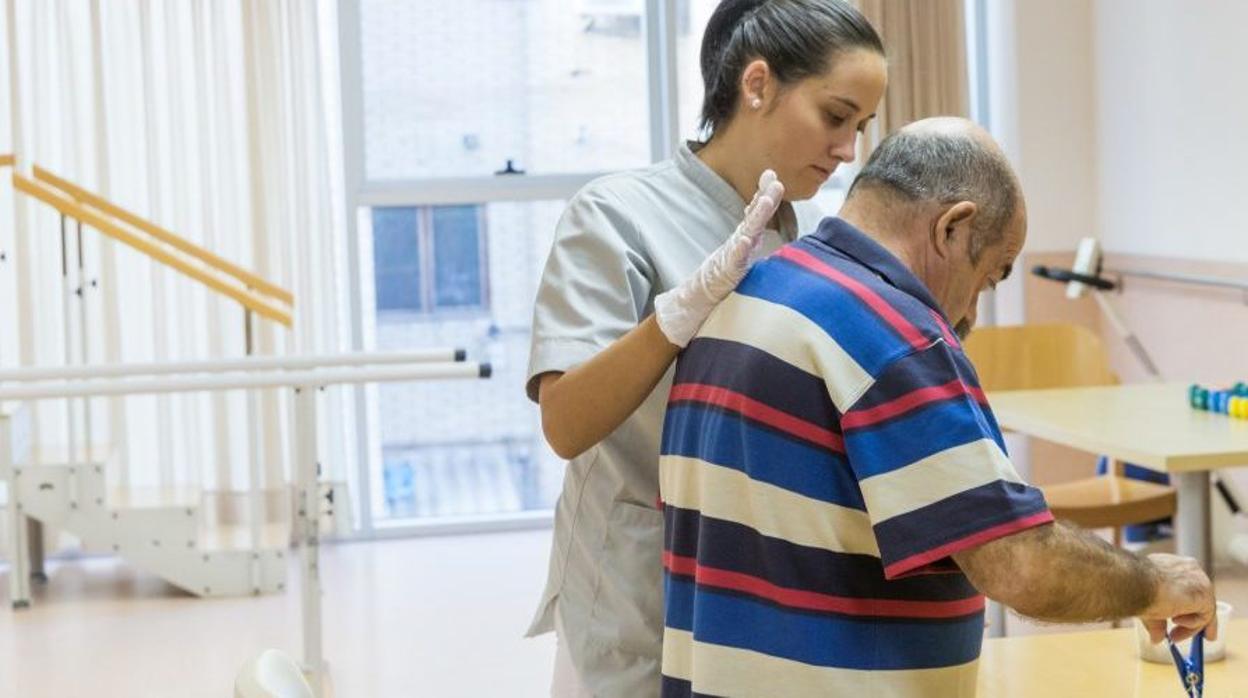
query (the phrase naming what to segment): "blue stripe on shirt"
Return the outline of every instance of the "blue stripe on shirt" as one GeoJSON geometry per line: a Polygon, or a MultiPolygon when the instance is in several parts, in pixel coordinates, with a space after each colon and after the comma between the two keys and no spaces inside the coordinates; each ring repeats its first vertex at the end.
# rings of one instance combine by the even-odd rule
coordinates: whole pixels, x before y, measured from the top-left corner
{"type": "Polygon", "coordinates": [[[1045,511],[1047,507],[1041,491],[1026,484],[997,480],[876,524],[874,529],[885,566],[964,538],[987,529],[1045,511]]]}
{"type": "Polygon", "coordinates": [[[918,576],[886,581],[880,558],[869,555],[836,552],[802,545],[764,535],[745,525],[699,514],[696,510],[685,509],[666,504],[664,508],[665,530],[664,549],[678,556],[696,559],[699,565],[751,575],[785,588],[845,597],[915,601],[955,601],[979,596],[978,592],[963,574],[918,576]]]}
{"type": "Polygon", "coordinates": [[[813,499],[865,511],[865,504],[857,481],[841,455],[753,422],[725,409],[692,403],[677,403],[668,407],[660,454],[696,458],[745,473],[752,479],[770,484],[813,499]]]}
{"type": "Polygon", "coordinates": [[[917,351],[897,360],[879,375],[869,391],[852,406],[855,411],[870,409],[886,403],[920,388],[940,386],[956,378],[967,386],[978,388],[979,382],[972,366],[962,353],[941,342],[921,351],[917,351]]]}
{"type": "Polygon", "coordinates": [[[693,383],[718,386],[737,392],[785,413],[839,433],[839,416],[828,394],[826,384],[822,378],[806,372],[766,352],[743,343],[705,337],[694,339],[682,354],[675,373],[674,384],[693,383]]]}
{"type": "Polygon", "coordinates": [[[983,632],[983,612],[975,613],[952,622],[936,623],[911,621],[903,619],[870,619],[860,620],[788,610],[769,603],[698,586],[695,598],[695,583],[665,573],[667,627],[693,632],[696,641],[758,652],[818,666],[866,670],[917,669],[949,666],[973,661],[979,654],[983,632]],[[693,625],[695,614],[698,620],[696,629],[693,625]]]}
{"type": "Polygon", "coordinates": [[[845,447],[852,466],[859,480],[900,469],[951,448],[991,437],[1001,447],[1001,438],[982,417],[983,413],[970,396],[963,395],[956,398],[930,403],[899,416],[875,425],[849,430],[845,435],[845,447]]]}
{"type": "Polygon", "coordinates": [[[874,376],[898,355],[912,348],[856,296],[841,286],[779,258],[770,258],[757,264],[736,289],[737,293],[786,306],[806,317],[822,329],[860,366],[874,376]]]}

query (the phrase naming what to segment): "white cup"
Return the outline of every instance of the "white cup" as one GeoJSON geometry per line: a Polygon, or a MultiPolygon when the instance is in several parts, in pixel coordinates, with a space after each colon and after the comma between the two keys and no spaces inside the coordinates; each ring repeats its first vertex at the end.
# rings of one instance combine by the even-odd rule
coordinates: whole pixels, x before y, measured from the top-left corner
{"type": "MultiPolygon", "coordinates": [[[[1169,664],[1173,661],[1166,642],[1164,641],[1154,644],[1150,640],[1149,633],[1137,617],[1134,621],[1138,654],[1141,659],[1151,662],[1169,664]]],[[[1216,610],[1220,632],[1219,639],[1215,641],[1206,639],[1204,645],[1204,662],[1215,662],[1225,658],[1225,634],[1233,608],[1230,603],[1218,601],[1216,610]]],[[[1190,656],[1191,639],[1182,642],[1177,645],[1185,657],[1190,656]]],[[[1173,629],[1173,623],[1168,623],[1167,630],[1173,629]]]]}

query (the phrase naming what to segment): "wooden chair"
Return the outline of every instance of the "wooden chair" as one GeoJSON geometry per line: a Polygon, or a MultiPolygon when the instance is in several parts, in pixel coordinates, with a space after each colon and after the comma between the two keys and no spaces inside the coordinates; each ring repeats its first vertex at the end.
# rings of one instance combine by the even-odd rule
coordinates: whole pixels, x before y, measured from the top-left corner
{"type": "MultiPolygon", "coordinates": [[[[964,343],[965,350],[975,367],[984,391],[1015,390],[1112,385],[1118,383],[1098,337],[1082,326],[1064,324],[983,327],[972,332],[964,343]]],[[[1155,483],[1124,478],[1122,462],[1111,461],[1107,475],[1042,487],[1053,516],[1085,528],[1112,528],[1114,544],[1121,545],[1123,526],[1145,523],[1172,516],[1176,509],[1176,494],[1173,488],[1155,483]]]]}

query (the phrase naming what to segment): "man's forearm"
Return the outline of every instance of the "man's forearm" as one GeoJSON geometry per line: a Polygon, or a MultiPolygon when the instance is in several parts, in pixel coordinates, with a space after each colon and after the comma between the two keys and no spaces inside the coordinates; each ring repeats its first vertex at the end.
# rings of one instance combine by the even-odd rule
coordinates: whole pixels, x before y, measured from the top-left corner
{"type": "Polygon", "coordinates": [[[1152,603],[1159,583],[1159,574],[1150,562],[1113,546],[1092,533],[1060,524],[1033,528],[954,555],[955,559],[976,587],[989,596],[1023,615],[1051,622],[1090,622],[1128,617],[1140,614],[1152,603]]]}

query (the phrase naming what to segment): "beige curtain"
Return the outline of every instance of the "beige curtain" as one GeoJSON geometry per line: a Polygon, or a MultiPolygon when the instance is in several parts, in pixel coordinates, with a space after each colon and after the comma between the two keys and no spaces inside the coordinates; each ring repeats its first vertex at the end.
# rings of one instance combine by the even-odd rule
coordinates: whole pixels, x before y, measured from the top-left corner
{"type": "MultiPolygon", "coordinates": [[[[291,290],[296,298],[293,330],[258,322],[256,352],[273,355],[336,353],[350,348],[345,231],[338,136],[327,115],[338,113],[333,0],[218,0],[115,2],[104,0],[0,0],[0,153],[16,152],[24,165],[38,163],[291,290]]],[[[88,305],[88,341],[83,348],[72,305],[68,339],[62,306],[58,215],[46,206],[12,193],[4,170],[0,182],[0,249],[10,253],[0,268],[0,366],[65,364],[67,343],[74,363],[121,363],[238,357],[244,352],[243,313],[236,304],[88,228],[83,237],[86,275],[100,281],[81,296],[88,305]]],[[[278,488],[286,481],[290,463],[289,426],[280,405],[288,392],[224,393],[96,399],[92,404],[91,441],[116,453],[115,484],[141,488],[192,486],[215,492],[242,493],[278,488]]],[[[325,391],[320,432],[328,478],[346,479],[354,469],[353,400],[342,389],[325,391]]],[[[55,448],[69,441],[65,404],[46,400],[36,410],[36,437],[41,446],[55,448]]]]}
{"type": "Polygon", "coordinates": [[[889,85],[879,110],[875,130],[863,138],[863,157],[869,156],[876,142],[903,125],[921,118],[940,115],[968,116],[969,108],[964,9],[964,0],[857,0],[857,5],[881,35],[885,44],[889,65],[889,85]]]}

